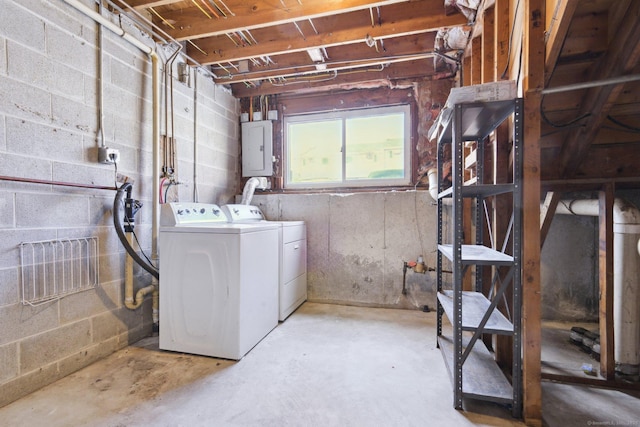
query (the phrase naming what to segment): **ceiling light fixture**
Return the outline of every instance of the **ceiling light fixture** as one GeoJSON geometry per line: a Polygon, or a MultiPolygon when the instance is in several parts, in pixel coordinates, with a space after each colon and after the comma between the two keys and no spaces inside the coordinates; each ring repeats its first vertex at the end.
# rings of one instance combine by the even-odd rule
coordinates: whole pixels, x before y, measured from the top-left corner
{"type": "Polygon", "coordinates": [[[312,49],[308,49],[307,52],[313,62],[319,63],[320,62],[324,62],[325,59],[323,54],[320,49],[321,48],[314,48],[312,49]]]}

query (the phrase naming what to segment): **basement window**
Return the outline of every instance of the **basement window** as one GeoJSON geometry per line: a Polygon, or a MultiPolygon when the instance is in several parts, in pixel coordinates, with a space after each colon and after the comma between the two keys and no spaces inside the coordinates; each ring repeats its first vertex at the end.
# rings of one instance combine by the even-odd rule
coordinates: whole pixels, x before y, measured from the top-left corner
{"type": "Polygon", "coordinates": [[[405,105],[333,112],[284,116],[285,163],[285,188],[363,187],[370,186],[391,186],[408,185],[410,181],[410,107],[405,105]]]}

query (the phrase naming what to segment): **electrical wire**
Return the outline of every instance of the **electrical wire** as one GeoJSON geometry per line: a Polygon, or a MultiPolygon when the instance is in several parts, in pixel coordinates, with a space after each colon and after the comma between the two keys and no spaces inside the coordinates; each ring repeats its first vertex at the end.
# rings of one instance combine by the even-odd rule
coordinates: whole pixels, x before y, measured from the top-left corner
{"type": "Polygon", "coordinates": [[[607,119],[617,125],[623,128],[627,131],[629,131],[635,133],[640,133],[640,128],[629,125],[622,122],[621,122],[610,115],[607,115],[607,119]]]}
{"type": "MultiPolygon", "coordinates": [[[[433,51],[420,54],[412,54],[396,55],[380,57],[364,58],[356,60],[344,60],[327,62],[323,63],[328,67],[345,64],[354,64],[351,68],[357,68],[357,64],[364,63],[363,67],[368,66],[372,66],[383,65],[388,63],[410,61],[425,59],[430,58],[435,54],[433,51]],[[375,61],[375,63],[366,65],[366,62],[375,61]]],[[[289,66],[270,70],[274,72],[281,72],[294,71],[300,68],[299,66],[289,66]]],[[[253,74],[259,74],[263,71],[250,71],[243,73],[238,73],[244,76],[249,76],[253,74]]],[[[223,78],[228,78],[232,79],[235,76],[229,74],[223,78]]],[[[317,64],[312,64],[307,67],[313,67],[317,64]]],[[[335,70],[333,69],[328,69],[327,72],[335,70]]],[[[219,79],[224,77],[215,77],[219,79]]]]}
{"type": "Polygon", "coordinates": [[[175,185],[173,181],[169,181],[165,190],[164,196],[165,204],[168,200],[168,192],[171,186],[174,185],[175,185]]]}
{"type": "MultiPolygon", "coordinates": [[[[142,28],[161,43],[168,44],[172,43],[178,46],[182,47],[182,43],[179,42],[165,31],[157,24],[154,23],[134,8],[124,2],[123,3],[127,10],[135,15],[139,19],[135,19],[131,16],[121,7],[110,0],[107,0],[107,4],[115,10],[119,12],[118,15],[122,20],[121,16],[125,16],[140,30],[142,28]]],[[[201,70],[214,79],[220,78],[215,74],[209,68],[204,66],[187,54],[183,52],[182,55],[197,68],[201,70]]],[[[188,42],[201,52],[206,55],[204,51],[188,40],[188,42]]],[[[233,16],[235,16],[224,3],[220,1],[231,14],[233,16]]]]}
{"type": "Polygon", "coordinates": [[[540,104],[540,114],[543,121],[553,127],[558,128],[564,128],[569,127],[578,122],[582,120],[591,116],[591,113],[586,113],[567,122],[563,123],[556,123],[551,121],[546,115],[542,107],[543,103],[542,101],[540,104]]]}
{"type": "MultiPolygon", "coordinates": [[[[513,43],[514,31],[516,26],[514,24],[511,29],[508,46],[507,57],[507,63],[503,72],[501,76],[501,79],[505,79],[506,76],[509,68],[509,59],[511,55],[512,47],[513,43]]],[[[514,13],[514,23],[517,18],[519,8],[521,1],[522,0],[518,0],[516,4],[516,7],[514,13]]]]}

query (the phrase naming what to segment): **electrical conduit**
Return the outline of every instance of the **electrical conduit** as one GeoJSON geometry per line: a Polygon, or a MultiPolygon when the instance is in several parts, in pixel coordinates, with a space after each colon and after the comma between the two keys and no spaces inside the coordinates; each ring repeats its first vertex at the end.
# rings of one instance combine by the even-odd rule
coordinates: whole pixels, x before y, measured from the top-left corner
{"type": "MultiPolygon", "coordinates": [[[[160,112],[159,105],[160,101],[159,64],[157,53],[152,48],[125,31],[100,14],[88,7],[78,0],[62,0],[67,4],[84,14],[130,43],[146,54],[150,55],[152,63],[153,111],[153,213],[152,236],[152,260],[156,262],[158,258],[157,245],[157,241],[159,226],[159,185],[160,173],[159,169],[160,161],[160,112]]],[[[153,287],[153,319],[154,325],[158,325],[158,273],[153,274],[152,283],[148,288],[153,287]]]]}

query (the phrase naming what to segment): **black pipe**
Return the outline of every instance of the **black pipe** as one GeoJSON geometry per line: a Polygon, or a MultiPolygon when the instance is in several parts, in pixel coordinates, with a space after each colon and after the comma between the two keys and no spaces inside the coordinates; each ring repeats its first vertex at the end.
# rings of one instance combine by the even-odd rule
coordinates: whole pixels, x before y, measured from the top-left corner
{"type": "Polygon", "coordinates": [[[403,271],[403,281],[402,294],[405,295],[407,294],[406,283],[406,274],[408,267],[408,263],[406,262],[404,262],[403,271]]]}
{"type": "MultiPolygon", "coordinates": [[[[121,203],[126,190],[127,196],[131,195],[132,183],[124,183],[117,191],[114,201],[113,210],[113,216],[114,226],[121,243],[127,252],[132,258],[137,263],[154,277],[159,280],[159,273],[157,269],[141,258],[129,243],[125,235],[123,224],[119,214],[121,203]]],[[[133,219],[127,215],[128,222],[133,219]]]]}

